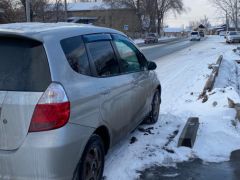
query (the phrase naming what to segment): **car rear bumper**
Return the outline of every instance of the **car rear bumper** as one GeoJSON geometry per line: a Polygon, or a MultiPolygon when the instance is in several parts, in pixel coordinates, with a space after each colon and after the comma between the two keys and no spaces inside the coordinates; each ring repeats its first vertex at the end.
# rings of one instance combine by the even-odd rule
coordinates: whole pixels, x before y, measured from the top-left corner
{"type": "Polygon", "coordinates": [[[77,125],[72,124],[68,124],[60,129],[50,131],[34,133],[29,133],[26,138],[24,142],[20,148],[14,151],[0,151],[0,180],[32,180],[37,179],[46,180],[67,180],[72,179],[75,169],[79,161],[84,148],[86,144],[94,129],[88,127],[84,127],[77,125]]]}

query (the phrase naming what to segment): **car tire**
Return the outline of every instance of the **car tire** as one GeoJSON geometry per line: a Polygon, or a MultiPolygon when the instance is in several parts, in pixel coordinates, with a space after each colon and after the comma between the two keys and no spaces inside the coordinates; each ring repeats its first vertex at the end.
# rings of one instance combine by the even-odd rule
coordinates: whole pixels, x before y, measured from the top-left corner
{"type": "Polygon", "coordinates": [[[105,154],[103,142],[100,136],[96,135],[92,135],[89,140],[85,148],[80,161],[77,168],[73,179],[76,180],[84,180],[88,179],[101,180],[103,175],[104,165],[104,158],[105,154]]]}
{"type": "Polygon", "coordinates": [[[159,90],[156,90],[154,94],[153,99],[151,105],[151,113],[150,111],[149,115],[144,122],[146,124],[153,124],[157,123],[159,117],[160,107],[160,95],[159,90]]]}

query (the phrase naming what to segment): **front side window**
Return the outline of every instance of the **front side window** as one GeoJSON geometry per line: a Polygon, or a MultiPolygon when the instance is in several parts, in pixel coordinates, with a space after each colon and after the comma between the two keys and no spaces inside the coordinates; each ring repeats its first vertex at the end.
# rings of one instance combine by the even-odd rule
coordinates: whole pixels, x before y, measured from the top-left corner
{"type": "Polygon", "coordinates": [[[115,55],[111,44],[110,41],[98,41],[94,42],[91,42],[87,43],[87,45],[91,58],[96,69],[96,72],[98,76],[102,77],[109,76],[113,76],[119,74],[120,70],[119,69],[119,65],[117,60],[115,57],[115,55]]]}
{"type": "Polygon", "coordinates": [[[114,40],[113,41],[115,45],[119,55],[119,60],[122,72],[125,73],[137,72],[143,70],[146,65],[146,61],[134,45],[124,37],[122,37],[119,35],[112,35],[114,36],[114,40]]]}
{"type": "Polygon", "coordinates": [[[119,53],[120,59],[120,64],[123,72],[131,72],[140,71],[141,69],[139,62],[138,63],[138,58],[135,52],[128,46],[123,42],[119,41],[114,41],[115,44],[119,53]]]}
{"type": "Polygon", "coordinates": [[[84,43],[80,35],[77,37],[73,37],[66,39],[62,40],[61,43],[62,48],[70,65],[75,72],[85,75],[90,75],[90,69],[89,62],[85,47],[84,43]]]}

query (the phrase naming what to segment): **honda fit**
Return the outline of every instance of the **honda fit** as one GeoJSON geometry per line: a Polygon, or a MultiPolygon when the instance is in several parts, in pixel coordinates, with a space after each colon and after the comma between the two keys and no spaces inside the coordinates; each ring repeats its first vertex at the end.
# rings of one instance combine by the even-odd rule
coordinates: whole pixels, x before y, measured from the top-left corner
{"type": "Polygon", "coordinates": [[[23,180],[48,180],[100,180],[103,173],[105,155],[112,146],[133,130],[144,120],[148,123],[156,123],[158,119],[161,96],[161,87],[155,71],[156,63],[147,61],[142,53],[126,35],[115,30],[87,25],[62,24],[20,23],[18,24],[0,25],[0,179],[23,180]]]}

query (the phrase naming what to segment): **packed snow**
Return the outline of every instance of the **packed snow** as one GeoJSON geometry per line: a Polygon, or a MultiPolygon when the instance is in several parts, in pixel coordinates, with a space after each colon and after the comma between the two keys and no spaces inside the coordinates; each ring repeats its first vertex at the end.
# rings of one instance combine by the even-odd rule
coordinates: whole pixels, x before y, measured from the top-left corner
{"type": "Polygon", "coordinates": [[[238,66],[235,60],[240,59],[240,56],[236,54],[231,50],[238,45],[229,45],[224,42],[224,38],[216,36],[210,36],[207,40],[203,41],[183,50],[162,58],[156,61],[158,66],[157,73],[161,82],[163,91],[162,96],[161,112],[158,123],[152,126],[142,125],[124,140],[111,150],[106,159],[105,170],[104,174],[107,180],[129,180],[138,178],[138,172],[150,166],[154,165],[173,166],[178,162],[182,162],[194,158],[199,158],[207,162],[215,162],[228,161],[230,157],[230,153],[235,150],[240,149],[240,129],[239,122],[235,119],[236,111],[228,107],[228,102],[227,98],[233,99],[236,103],[240,103],[239,93],[238,70],[238,66]],[[189,117],[199,117],[200,123],[196,141],[193,149],[182,147],[177,147],[178,138],[186,122],[189,117]],[[213,91],[208,93],[209,97],[207,102],[203,103],[198,98],[211,71],[208,67],[208,65],[216,62],[219,55],[223,55],[224,57],[213,91]]]}

